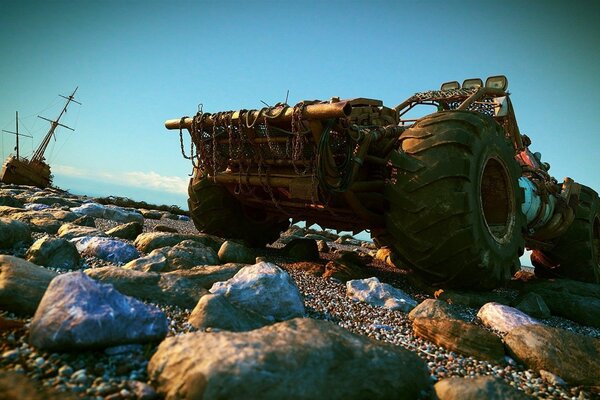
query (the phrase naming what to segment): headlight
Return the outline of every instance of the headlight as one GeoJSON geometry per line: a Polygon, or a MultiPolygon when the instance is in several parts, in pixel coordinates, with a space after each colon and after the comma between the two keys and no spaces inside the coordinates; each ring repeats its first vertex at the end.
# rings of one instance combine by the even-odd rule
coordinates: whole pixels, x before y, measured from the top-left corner
{"type": "Polygon", "coordinates": [[[441,85],[441,89],[439,89],[443,91],[448,90],[455,90],[460,88],[459,82],[457,81],[449,81],[451,82],[446,82],[441,85]]]}
{"type": "Polygon", "coordinates": [[[479,88],[483,86],[483,82],[482,80],[478,78],[473,78],[475,79],[467,79],[463,81],[462,88],[464,89],[468,89],[479,88]]]}
{"type": "Polygon", "coordinates": [[[488,88],[492,88],[499,89],[505,91],[506,91],[508,84],[507,78],[506,77],[502,75],[497,75],[499,76],[494,76],[487,78],[485,86],[488,88]]]}

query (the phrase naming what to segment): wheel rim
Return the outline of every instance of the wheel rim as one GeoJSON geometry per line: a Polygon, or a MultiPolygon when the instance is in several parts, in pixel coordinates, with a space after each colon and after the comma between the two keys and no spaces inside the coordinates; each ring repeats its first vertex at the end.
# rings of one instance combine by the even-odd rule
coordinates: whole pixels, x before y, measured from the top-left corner
{"type": "Polygon", "coordinates": [[[486,227],[491,237],[498,243],[504,243],[510,240],[514,226],[515,221],[516,209],[514,193],[511,185],[509,172],[505,164],[500,160],[496,158],[489,158],[486,162],[481,174],[480,181],[480,208],[482,217],[486,227]]]}

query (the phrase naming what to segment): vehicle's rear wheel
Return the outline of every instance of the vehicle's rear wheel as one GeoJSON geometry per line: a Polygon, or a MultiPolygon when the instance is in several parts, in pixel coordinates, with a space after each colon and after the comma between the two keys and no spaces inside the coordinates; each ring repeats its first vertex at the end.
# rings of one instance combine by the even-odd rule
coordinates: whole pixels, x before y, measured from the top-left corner
{"type": "Polygon", "coordinates": [[[391,182],[386,186],[385,195],[389,202],[389,210],[386,214],[386,233],[378,241],[393,246],[401,263],[419,272],[430,282],[444,286],[479,288],[495,287],[509,280],[520,266],[518,258],[523,252],[524,242],[522,231],[525,224],[525,217],[521,211],[522,193],[518,185],[521,170],[514,158],[514,152],[501,127],[491,118],[477,113],[464,111],[448,111],[430,115],[418,121],[400,137],[401,149],[421,163],[422,167],[415,172],[401,170],[393,171],[391,182]]]}
{"type": "Polygon", "coordinates": [[[590,188],[582,185],[579,204],[575,212],[575,219],[567,231],[557,239],[556,244],[550,251],[533,250],[531,257],[532,263],[536,269],[536,275],[545,276],[559,277],[595,283],[600,283],[600,199],[597,192],[590,188]]]}
{"type": "Polygon", "coordinates": [[[244,207],[226,188],[210,179],[202,176],[198,171],[188,185],[188,204],[191,217],[197,229],[202,232],[230,239],[241,239],[251,246],[260,247],[273,242],[278,239],[281,232],[289,227],[289,218],[269,216],[261,210],[257,209],[244,207]]]}

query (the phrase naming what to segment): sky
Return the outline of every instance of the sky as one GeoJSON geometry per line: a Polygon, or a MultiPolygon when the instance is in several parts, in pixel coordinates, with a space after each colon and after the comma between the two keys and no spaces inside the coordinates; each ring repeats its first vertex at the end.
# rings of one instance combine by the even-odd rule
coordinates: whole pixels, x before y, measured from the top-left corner
{"type": "MultiPolygon", "coordinates": [[[[258,107],[283,101],[289,89],[289,104],[308,99],[368,97],[382,100],[391,108],[416,92],[439,88],[442,82],[503,74],[508,77],[511,96],[521,131],[532,138],[531,150],[541,152],[544,160],[552,165],[550,172],[560,181],[567,176],[600,191],[600,114],[597,97],[600,93],[600,1],[294,1],[52,1],[2,0],[0,8],[0,129],[14,130],[14,113],[20,111],[22,133],[31,133],[35,139],[22,138],[22,153],[31,153],[48,129],[48,123],[35,116],[56,117],[64,101],[58,94],[69,95],[78,85],[77,98],[83,105],[72,104],[62,122],[75,128],[75,133],[60,127],[46,154],[58,186],[78,194],[126,196],[152,203],[186,205],[186,188],[192,164],[181,157],[178,133],[164,129],[164,120],[194,114],[201,102],[205,112],[258,107]]],[[[2,159],[12,152],[15,137],[2,133],[2,159]]]]}

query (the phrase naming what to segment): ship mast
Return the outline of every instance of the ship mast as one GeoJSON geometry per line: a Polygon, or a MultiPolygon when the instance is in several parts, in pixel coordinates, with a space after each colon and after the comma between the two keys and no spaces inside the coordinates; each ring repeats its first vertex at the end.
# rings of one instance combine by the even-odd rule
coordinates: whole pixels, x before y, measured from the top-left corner
{"type": "Polygon", "coordinates": [[[15,146],[16,154],[16,158],[19,159],[19,136],[23,136],[27,137],[32,138],[32,136],[19,133],[18,116],[18,111],[16,111],[16,118],[15,122],[16,126],[16,130],[15,132],[4,130],[2,130],[3,132],[12,134],[16,135],[16,148],[15,146]]]}
{"type": "Polygon", "coordinates": [[[71,101],[81,105],[78,101],[74,100],[74,96],[78,88],[77,86],[71,95],[67,96],[59,95],[64,98],[68,100],[67,101],[62,110],[55,121],[38,115],[38,117],[47,121],[51,123],[50,129],[42,141],[32,157],[30,162],[43,162],[44,158],[44,153],[57,127],[61,126],[74,131],[74,129],[58,122],[66,111],[68,106],[71,101]]]}

